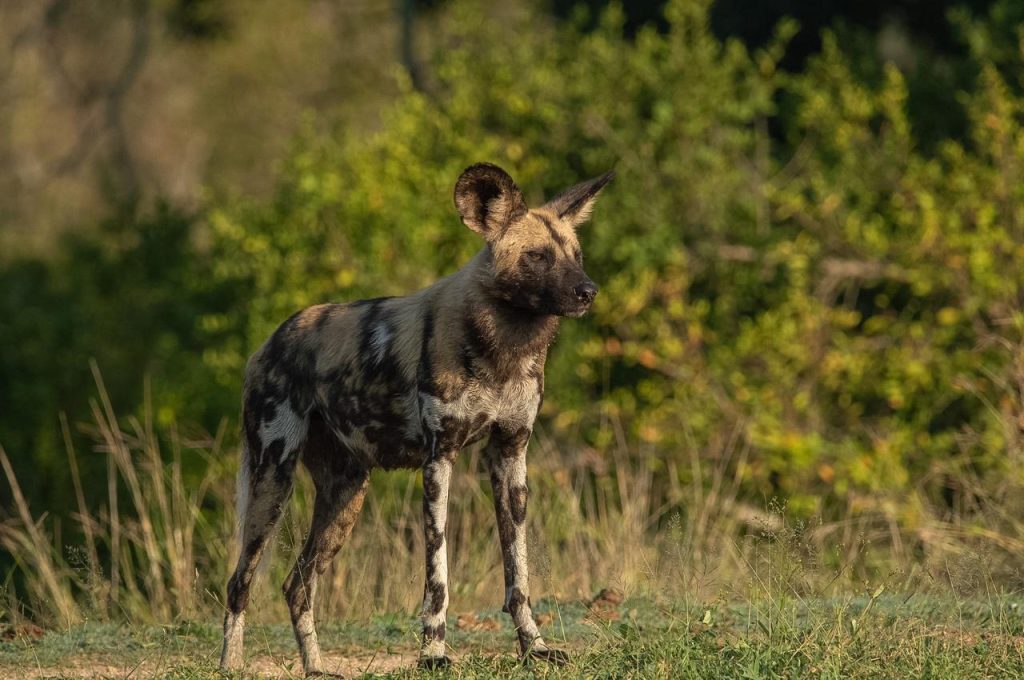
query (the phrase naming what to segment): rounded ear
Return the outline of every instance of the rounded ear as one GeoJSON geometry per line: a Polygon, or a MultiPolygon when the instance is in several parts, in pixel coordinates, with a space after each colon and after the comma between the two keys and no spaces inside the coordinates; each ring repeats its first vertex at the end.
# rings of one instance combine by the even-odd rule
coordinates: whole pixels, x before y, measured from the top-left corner
{"type": "Polygon", "coordinates": [[[478,163],[466,169],[459,178],[455,187],[454,200],[462,221],[468,227],[490,241],[498,238],[513,221],[528,211],[521,191],[507,172],[495,165],[487,163],[478,163]]]}
{"type": "Polygon", "coordinates": [[[598,177],[582,182],[568,189],[547,203],[544,207],[575,227],[584,222],[589,218],[598,194],[615,176],[615,171],[609,171],[598,177]]]}

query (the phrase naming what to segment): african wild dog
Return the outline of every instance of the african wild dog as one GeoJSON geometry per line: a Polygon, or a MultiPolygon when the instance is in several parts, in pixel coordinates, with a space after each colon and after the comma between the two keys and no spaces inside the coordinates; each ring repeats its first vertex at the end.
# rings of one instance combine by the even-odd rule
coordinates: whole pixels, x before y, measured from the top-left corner
{"type": "Polygon", "coordinates": [[[322,674],[323,668],[311,607],[318,579],[347,538],[360,512],[372,468],[423,467],[426,559],[421,666],[445,665],[445,620],[449,599],[445,535],[449,482],[453,461],[463,447],[489,436],[487,453],[502,551],[506,589],[504,607],[514,621],[522,654],[564,664],[567,655],[544,644],[532,615],[529,597],[525,528],[527,497],[525,452],[543,393],[545,357],[563,316],[580,317],[589,309],[598,289],[584,271],[575,228],[588,218],[599,191],[612,179],[612,172],[574,186],[539,209],[528,210],[520,189],[503,169],[482,162],[466,169],[456,183],[454,198],[462,223],[485,238],[486,245],[463,269],[410,296],[311,306],[286,320],[248,362],[243,399],[243,460],[239,475],[238,512],[242,537],[240,559],[228,586],[221,667],[236,668],[242,664],[244,613],[256,567],[291,492],[298,460],[310,470],[316,489],[313,522],[302,552],[283,586],[306,675],[322,674]]]}

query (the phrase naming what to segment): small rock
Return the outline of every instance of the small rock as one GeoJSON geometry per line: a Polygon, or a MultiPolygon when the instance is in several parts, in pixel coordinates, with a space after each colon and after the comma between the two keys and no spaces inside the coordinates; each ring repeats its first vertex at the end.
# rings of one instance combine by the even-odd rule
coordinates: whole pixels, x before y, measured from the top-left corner
{"type": "Polygon", "coordinates": [[[8,624],[0,628],[0,639],[8,640],[23,639],[39,639],[46,633],[43,629],[36,625],[31,623],[25,623],[23,624],[8,624]]]}
{"type": "Polygon", "coordinates": [[[604,588],[592,599],[588,606],[592,607],[616,607],[622,604],[624,600],[624,594],[621,590],[614,588],[604,588]]]}
{"type": "Polygon", "coordinates": [[[501,629],[501,624],[493,618],[478,618],[473,612],[457,615],[456,628],[460,630],[473,631],[496,631],[501,629]]]}
{"type": "Polygon", "coordinates": [[[604,588],[587,604],[588,612],[586,618],[598,621],[614,621],[620,619],[621,615],[618,609],[624,600],[624,595],[621,590],[613,588],[604,588]]]}

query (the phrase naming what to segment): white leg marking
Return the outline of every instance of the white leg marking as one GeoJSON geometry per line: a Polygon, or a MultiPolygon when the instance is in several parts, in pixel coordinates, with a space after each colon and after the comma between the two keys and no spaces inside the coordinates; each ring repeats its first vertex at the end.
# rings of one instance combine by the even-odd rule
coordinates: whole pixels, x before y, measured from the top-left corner
{"type": "Polygon", "coordinates": [[[322,671],[323,665],[318,640],[315,629],[313,616],[312,606],[300,615],[295,625],[296,635],[299,641],[304,671],[308,674],[322,671]]]}
{"type": "Polygon", "coordinates": [[[445,534],[448,508],[448,493],[452,466],[449,460],[443,458],[428,462],[424,469],[424,489],[425,493],[424,514],[427,560],[424,598],[422,614],[424,637],[421,656],[426,658],[445,657],[445,645],[444,638],[447,610],[449,602],[447,551],[445,534]]]}
{"type": "Polygon", "coordinates": [[[243,648],[245,611],[238,614],[228,613],[224,624],[224,637],[220,667],[227,669],[237,669],[241,667],[243,659],[243,648]]]}

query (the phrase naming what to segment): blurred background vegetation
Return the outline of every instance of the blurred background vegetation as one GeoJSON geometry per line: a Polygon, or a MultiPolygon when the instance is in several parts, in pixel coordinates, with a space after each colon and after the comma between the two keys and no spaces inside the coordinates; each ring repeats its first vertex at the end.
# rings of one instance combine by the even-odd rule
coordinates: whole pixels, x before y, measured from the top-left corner
{"type": "MultiPolygon", "coordinates": [[[[955,546],[988,546],[1003,586],[1020,587],[1024,525],[1024,80],[1024,4],[1010,0],[821,2],[530,0],[490,3],[455,0],[109,0],[24,2],[0,4],[0,439],[32,512],[52,514],[57,557],[64,560],[59,519],[75,512],[111,524],[119,478],[111,475],[117,413],[146,419],[143,435],[193,443],[205,452],[177,460],[185,487],[209,479],[212,449],[231,462],[244,360],[282,319],[306,304],[412,291],[459,267],[481,244],[457,219],[450,196],[455,177],[469,163],[484,159],[509,168],[534,203],[567,185],[614,167],[619,175],[581,236],[590,273],[603,289],[592,315],[565,325],[551,357],[540,428],[547,471],[570,470],[584,516],[597,497],[620,505],[643,493],[639,530],[655,536],[677,524],[710,526],[696,511],[731,517],[730,532],[751,531],[749,518],[773,503],[790,517],[824,526],[822,546],[868,538],[901,569],[955,546]],[[68,445],[82,452],[69,468],[68,445]]],[[[200,499],[196,512],[223,516],[226,496],[200,499]]],[[[32,563],[9,544],[2,566],[32,563]]],[[[93,559],[108,560],[119,548],[102,544],[93,559]]],[[[5,487],[0,503],[18,505],[5,487]]]]}

